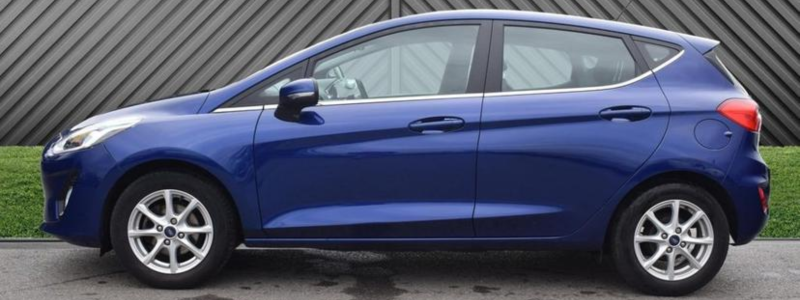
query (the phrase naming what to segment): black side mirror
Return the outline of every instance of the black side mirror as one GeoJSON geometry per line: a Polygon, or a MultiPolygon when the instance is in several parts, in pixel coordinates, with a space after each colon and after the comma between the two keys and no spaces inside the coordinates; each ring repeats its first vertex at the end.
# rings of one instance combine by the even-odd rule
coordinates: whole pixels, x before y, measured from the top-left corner
{"type": "Polygon", "coordinates": [[[276,118],[286,121],[295,122],[299,121],[301,112],[304,108],[317,105],[319,100],[319,92],[316,80],[312,78],[305,78],[296,80],[288,83],[281,88],[279,94],[279,104],[275,112],[276,118]]]}

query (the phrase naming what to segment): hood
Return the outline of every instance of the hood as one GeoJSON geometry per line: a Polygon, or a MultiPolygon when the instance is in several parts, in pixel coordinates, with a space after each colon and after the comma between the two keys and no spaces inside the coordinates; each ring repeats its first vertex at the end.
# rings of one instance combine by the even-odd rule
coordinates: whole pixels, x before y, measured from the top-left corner
{"type": "Polygon", "coordinates": [[[159,100],[126,107],[106,113],[94,116],[69,129],[72,131],[88,126],[113,119],[139,117],[145,118],[152,117],[197,114],[209,94],[208,92],[203,92],[199,93],[186,95],[159,100]]]}

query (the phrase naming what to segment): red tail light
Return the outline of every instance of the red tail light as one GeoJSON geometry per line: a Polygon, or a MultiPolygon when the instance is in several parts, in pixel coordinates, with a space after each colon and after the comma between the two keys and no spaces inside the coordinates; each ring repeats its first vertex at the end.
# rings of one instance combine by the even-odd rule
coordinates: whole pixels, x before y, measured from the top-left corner
{"type": "Polygon", "coordinates": [[[717,109],[718,112],[735,123],[743,127],[752,132],[758,132],[761,128],[761,116],[758,109],[758,104],[754,101],[750,99],[727,99],[717,109]]]}
{"type": "Polygon", "coordinates": [[[764,188],[759,187],[758,190],[763,213],[766,214],[768,211],[768,199],[763,189],[764,188]]]}

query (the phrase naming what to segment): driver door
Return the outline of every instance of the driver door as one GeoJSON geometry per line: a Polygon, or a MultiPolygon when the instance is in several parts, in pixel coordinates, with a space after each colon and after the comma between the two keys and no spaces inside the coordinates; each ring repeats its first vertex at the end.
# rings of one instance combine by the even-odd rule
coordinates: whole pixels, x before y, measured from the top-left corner
{"type": "Polygon", "coordinates": [[[358,238],[473,237],[472,217],[475,197],[476,158],[484,76],[488,51],[489,21],[460,21],[417,25],[380,32],[330,50],[309,60],[305,75],[316,78],[320,93],[320,105],[304,109],[298,122],[277,120],[273,110],[265,110],[261,117],[255,134],[255,160],[264,233],[271,238],[358,238]]]}

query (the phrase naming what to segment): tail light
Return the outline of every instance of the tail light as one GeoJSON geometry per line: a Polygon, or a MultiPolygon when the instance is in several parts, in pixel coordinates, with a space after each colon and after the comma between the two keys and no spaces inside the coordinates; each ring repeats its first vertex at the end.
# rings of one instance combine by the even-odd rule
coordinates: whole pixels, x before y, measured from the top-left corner
{"type": "Polygon", "coordinates": [[[716,110],[722,115],[737,124],[752,132],[760,132],[762,120],[758,108],[758,104],[754,101],[750,99],[726,99],[716,110]]]}
{"type": "Polygon", "coordinates": [[[759,196],[763,213],[766,214],[768,211],[768,199],[762,187],[758,187],[759,196]]]}

